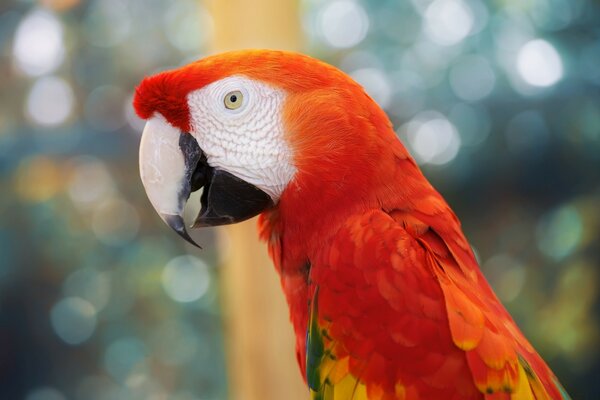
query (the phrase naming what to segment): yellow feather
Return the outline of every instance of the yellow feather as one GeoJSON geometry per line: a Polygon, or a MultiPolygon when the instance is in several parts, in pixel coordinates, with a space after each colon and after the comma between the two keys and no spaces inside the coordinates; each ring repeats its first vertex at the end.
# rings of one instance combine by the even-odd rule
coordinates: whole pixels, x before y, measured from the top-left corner
{"type": "Polygon", "coordinates": [[[328,380],[334,385],[340,382],[345,376],[349,374],[349,357],[344,357],[343,359],[337,360],[335,366],[331,371],[331,373],[327,375],[328,380]]]}
{"type": "Polygon", "coordinates": [[[529,382],[528,378],[522,365],[520,363],[518,366],[519,374],[518,383],[515,392],[511,396],[511,400],[535,400],[529,382]]]}
{"type": "Polygon", "coordinates": [[[330,400],[368,400],[367,394],[366,387],[363,383],[359,383],[353,375],[347,374],[345,378],[344,378],[337,384],[333,386],[333,398],[330,400]]]}
{"type": "MultiPolygon", "coordinates": [[[[527,361],[527,360],[520,356],[519,357],[519,371],[520,377],[519,382],[526,382],[527,386],[529,386],[533,399],[538,400],[549,400],[551,399],[548,393],[545,388],[536,375],[527,361]],[[525,374],[525,380],[521,379],[521,374],[525,374]]],[[[513,399],[521,400],[520,396],[513,399]]],[[[524,397],[524,399],[529,399],[528,397],[524,397]]]]}
{"type": "Polygon", "coordinates": [[[332,373],[336,370],[339,361],[335,359],[330,356],[325,356],[322,360],[319,367],[320,375],[320,382],[325,383],[327,378],[331,381],[331,377],[332,373]]]}

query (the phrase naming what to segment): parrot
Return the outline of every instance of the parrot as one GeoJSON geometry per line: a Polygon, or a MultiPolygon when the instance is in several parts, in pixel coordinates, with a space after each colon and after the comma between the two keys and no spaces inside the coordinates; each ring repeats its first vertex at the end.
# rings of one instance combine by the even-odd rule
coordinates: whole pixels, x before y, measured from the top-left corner
{"type": "Polygon", "coordinates": [[[489,285],[452,209],[425,177],[396,134],[391,122],[381,107],[348,74],[316,58],[290,51],[249,49],[211,55],[181,67],[145,77],[136,88],[132,103],[139,117],[145,120],[139,151],[140,176],[149,201],[164,222],[189,243],[196,244],[188,233],[182,214],[191,193],[201,189],[201,207],[191,229],[237,223],[258,216],[258,234],[267,246],[288,304],[295,337],[296,358],[307,386],[307,397],[315,400],[468,399],[566,399],[570,397],[542,358],[530,344],[489,285]]]}

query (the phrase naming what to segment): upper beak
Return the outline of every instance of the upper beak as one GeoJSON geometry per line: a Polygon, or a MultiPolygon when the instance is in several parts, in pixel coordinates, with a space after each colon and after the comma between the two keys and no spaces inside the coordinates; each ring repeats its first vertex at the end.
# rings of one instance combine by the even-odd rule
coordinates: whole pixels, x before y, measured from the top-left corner
{"type": "Polygon", "coordinates": [[[141,178],[150,202],[165,222],[182,237],[190,243],[200,248],[188,234],[183,219],[183,211],[191,192],[204,188],[201,198],[201,210],[192,227],[213,226],[239,222],[255,216],[273,204],[271,197],[263,191],[223,170],[212,168],[208,163],[206,157],[191,134],[179,131],[158,114],[146,122],[141,141],[139,157],[141,178]]]}

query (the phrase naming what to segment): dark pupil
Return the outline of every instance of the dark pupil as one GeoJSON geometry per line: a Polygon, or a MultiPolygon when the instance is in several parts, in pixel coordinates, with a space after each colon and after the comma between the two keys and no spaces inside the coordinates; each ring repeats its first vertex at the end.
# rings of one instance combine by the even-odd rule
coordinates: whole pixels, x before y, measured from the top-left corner
{"type": "Polygon", "coordinates": [[[233,103],[235,103],[237,100],[237,96],[235,95],[231,95],[230,97],[230,101],[233,103]]]}

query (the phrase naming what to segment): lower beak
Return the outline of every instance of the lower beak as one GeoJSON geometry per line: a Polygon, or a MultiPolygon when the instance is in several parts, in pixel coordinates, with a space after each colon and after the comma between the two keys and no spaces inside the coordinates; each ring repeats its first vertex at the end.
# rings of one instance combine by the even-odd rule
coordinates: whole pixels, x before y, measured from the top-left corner
{"type": "Polygon", "coordinates": [[[140,172],[142,181],[150,201],[163,220],[176,232],[189,243],[199,247],[187,232],[183,218],[183,210],[191,193],[203,188],[201,199],[201,210],[194,223],[193,228],[231,224],[251,218],[273,205],[271,197],[261,190],[226,171],[209,166],[206,157],[191,134],[183,132],[169,124],[162,116],[158,115],[148,121],[143,132],[140,147],[140,172]]]}

